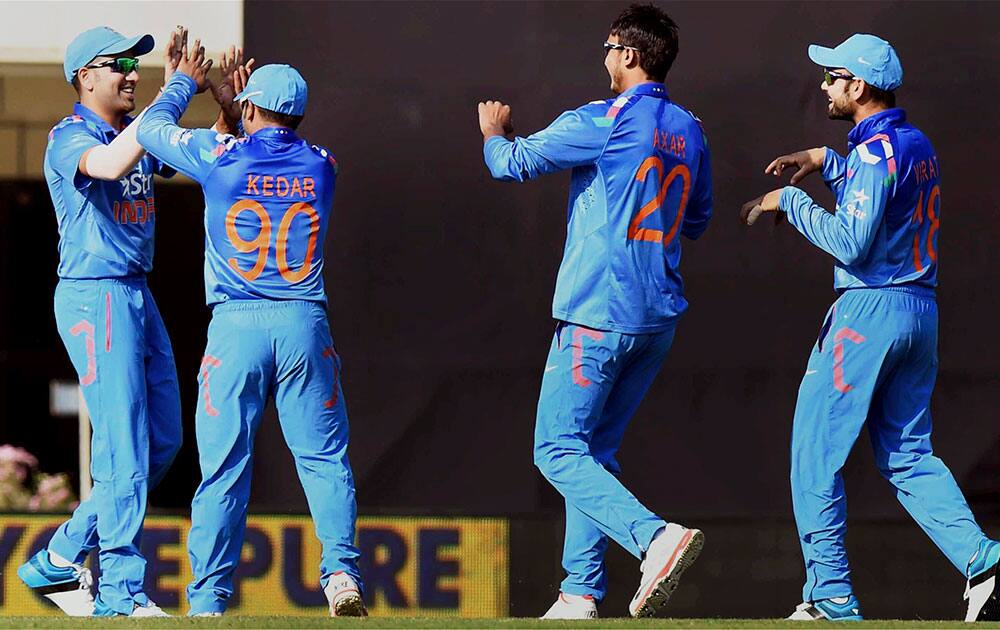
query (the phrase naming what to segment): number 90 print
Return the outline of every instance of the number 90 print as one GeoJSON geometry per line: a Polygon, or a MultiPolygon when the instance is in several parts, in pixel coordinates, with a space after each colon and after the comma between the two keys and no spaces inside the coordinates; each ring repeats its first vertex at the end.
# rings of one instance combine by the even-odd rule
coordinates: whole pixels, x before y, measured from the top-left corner
{"type": "MultiPolygon", "coordinates": [[[[314,208],[309,203],[299,202],[290,206],[281,219],[276,237],[276,260],[279,273],[288,282],[292,284],[297,283],[307,276],[311,268],[320,226],[320,220],[314,208]],[[308,240],[302,266],[297,270],[291,270],[288,261],[288,238],[293,221],[298,214],[304,214],[310,223],[308,240]]],[[[230,258],[228,262],[231,268],[248,281],[254,281],[263,271],[269,255],[272,229],[271,220],[264,207],[257,200],[239,200],[229,208],[226,217],[226,233],[234,248],[241,253],[257,252],[257,258],[254,266],[247,270],[241,269],[236,258],[230,258]],[[260,228],[256,238],[247,241],[239,235],[236,226],[237,216],[243,212],[254,212],[260,221],[260,228]]]]}

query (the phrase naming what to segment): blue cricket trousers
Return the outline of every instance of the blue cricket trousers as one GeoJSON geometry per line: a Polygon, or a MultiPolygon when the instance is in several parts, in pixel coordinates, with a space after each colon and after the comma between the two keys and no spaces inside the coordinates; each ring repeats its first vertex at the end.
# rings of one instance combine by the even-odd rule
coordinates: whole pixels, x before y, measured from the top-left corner
{"type": "Polygon", "coordinates": [[[609,537],[640,559],[665,521],[642,505],[618,480],[621,470],[615,457],[628,424],[660,368],[672,342],[675,328],[651,334],[629,334],[594,330],[578,325],[560,322],[553,337],[543,377],[537,412],[534,451],[535,464],[548,481],[564,496],[566,504],[566,527],[562,565],[568,575],[561,585],[562,592],[604,599],[607,581],[604,560],[609,537]]]}
{"type": "Polygon", "coordinates": [[[253,443],[268,397],[274,397],[284,438],[292,453],[322,548],[319,583],[325,585],[330,575],[343,570],[362,586],[357,564],[359,552],[354,545],[356,510],[354,482],[347,455],[348,439],[348,417],[340,381],[341,362],[335,350],[323,305],[310,301],[234,300],[215,306],[199,377],[200,395],[196,415],[196,433],[202,478],[192,503],[192,524],[188,545],[194,579],[187,589],[191,614],[224,611],[233,590],[233,573],[239,562],[244,538],[253,460],[253,443]]]}
{"type": "Polygon", "coordinates": [[[899,502],[963,575],[971,558],[985,538],[947,466],[932,453],[930,401],[938,367],[937,348],[938,314],[933,290],[917,287],[846,290],[829,311],[800,386],[794,418],[791,455],[791,485],[794,512],[806,567],[806,580],[803,590],[804,602],[850,595],[852,590],[844,542],[846,531],[846,499],[841,470],[856,439],[866,421],[879,472],[895,487],[899,502]]]}
{"type": "Polygon", "coordinates": [[[178,385],[172,349],[158,309],[143,277],[91,280],[59,280],[54,302],[58,331],[79,377],[92,425],[92,494],[54,534],[47,548],[66,559],[81,563],[92,549],[98,546],[101,569],[99,596],[104,604],[122,614],[132,613],[134,596],[143,592],[145,561],[138,549],[146,508],[148,490],[162,479],[180,447],[182,434],[178,385]]]}

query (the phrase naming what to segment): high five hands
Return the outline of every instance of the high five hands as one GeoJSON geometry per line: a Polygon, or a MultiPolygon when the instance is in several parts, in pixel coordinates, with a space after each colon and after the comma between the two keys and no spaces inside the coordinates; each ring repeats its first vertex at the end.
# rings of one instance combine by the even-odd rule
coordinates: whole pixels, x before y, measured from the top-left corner
{"type": "MultiPolygon", "coordinates": [[[[784,170],[794,166],[797,170],[792,174],[789,184],[794,185],[812,172],[822,169],[825,156],[825,148],[815,148],[780,156],[771,161],[764,170],[765,174],[769,174],[780,177],[784,170]]],[[[780,224],[785,218],[784,213],[779,211],[779,203],[782,189],[776,189],[743,205],[740,212],[740,221],[746,225],[753,225],[762,214],[770,212],[775,212],[774,224],[780,224]]]]}
{"type": "Polygon", "coordinates": [[[204,92],[211,84],[208,75],[213,63],[212,59],[205,59],[205,48],[201,44],[200,39],[195,39],[193,46],[189,51],[186,41],[181,50],[180,60],[177,66],[177,72],[180,72],[188,76],[195,81],[197,88],[196,93],[204,92]]]}

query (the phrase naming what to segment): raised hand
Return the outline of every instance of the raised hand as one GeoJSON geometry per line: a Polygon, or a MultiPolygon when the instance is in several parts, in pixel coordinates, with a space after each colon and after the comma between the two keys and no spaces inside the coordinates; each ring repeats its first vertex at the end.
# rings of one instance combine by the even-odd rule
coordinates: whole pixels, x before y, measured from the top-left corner
{"type": "Polygon", "coordinates": [[[237,95],[243,91],[244,91],[249,80],[249,77],[252,72],[252,68],[255,63],[255,59],[253,57],[244,64],[238,65],[236,69],[232,74],[234,89],[237,95]]]}
{"type": "Polygon", "coordinates": [[[188,30],[185,26],[178,25],[175,30],[171,32],[164,53],[164,85],[168,81],[177,68],[181,58],[183,48],[187,45],[188,34],[188,30]]]}
{"type": "Polygon", "coordinates": [[[479,103],[478,108],[480,129],[485,139],[494,136],[506,136],[514,132],[510,105],[506,105],[499,101],[488,101],[479,103]]]}
{"type": "Polygon", "coordinates": [[[210,86],[210,81],[208,77],[208,73],[213,63],[212,59],[205,60],[205,49],[201,44],[200,39],[195,39],[190,55],[186,43],[182,49],[181,59],[177,67],[177,71],[187,75],[193,79],[197,85],[197,94],[204,91],[210,86]]]}
{"type": "Polygon", "coordinates": [[[822,169],[826,153],[826,148],[814,148],[780,156],[772,161],[764,170],[765,174],[772,174],[779,177],[784,169],[793,166],[798,168],[789,181],[791,185],[795,184],[814,171],[822,169]]]}
{"type": "Polygon", "coordinates": [[[220,58],[219,68],[221,73],[221,80],[217,83],[211,83],[211,90],[216,101],[220,106],[226,121],[228,127],[235,127],[241,116],[241,107],[233,101],[238,92],[235,88],[235,77],[237,70],[244,62],[243,49],[232,45],[224,52],[220,58]]]}

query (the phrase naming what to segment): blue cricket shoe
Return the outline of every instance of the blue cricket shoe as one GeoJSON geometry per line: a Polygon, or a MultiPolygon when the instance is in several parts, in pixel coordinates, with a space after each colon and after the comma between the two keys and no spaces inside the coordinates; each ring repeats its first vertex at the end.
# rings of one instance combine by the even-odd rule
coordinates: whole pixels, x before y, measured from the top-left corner
{"type": "Polygon", "coordinates": [[[997,574],[998,562],[1000,562],[1000,542],[985,539],[981,544],[969,563],[967,571],[968,580],[964,597],[968,602],[968,607],[965,622],[972,622],[989,620],[994,621],[1000,620],[1000,589],[998,589],[997,574]]]}
{"type": "Polygon", "coordinates": [[[839,621],[863,621],[858,600],[853,594],[846,597],[831,598],[810,602],[804,602],[798,605],[795,610],[787,619],[799,621],[816,621],[820,620],[839,621]]]}
{"type": "Polygon", "coordinates": [[[95,604],[91,591],[93,581],[90,570],[76,564],[66,567],[57,567],[50,561],[48,551],[43,549],[18,568],[17,575],[29,588],[45,597],[57,605],[67,615],[77,617],[92,616],[95,604]]]}

